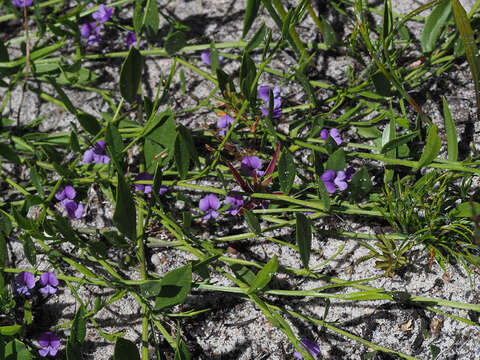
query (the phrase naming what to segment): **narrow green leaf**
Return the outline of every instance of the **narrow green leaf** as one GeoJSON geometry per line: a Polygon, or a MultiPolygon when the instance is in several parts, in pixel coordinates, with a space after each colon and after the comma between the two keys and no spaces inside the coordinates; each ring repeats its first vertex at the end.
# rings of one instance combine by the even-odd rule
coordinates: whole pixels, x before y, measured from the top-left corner
{"type": "Polygon", "coordinates": [[[13,147],[3,143],[0,143],[0,155],[9,161],[15,164],[20,165],[21,161],[17,154],[13,149],[13,147]]]}
{"type": "Polygon", "coordinates": [[[332,154],[330,156],[325,164],[325,170],[343,171],[345,169],[346,161],[346,157],[343,148],[339,148],[332,154]]]}
{"type": "Polygon", "coordinates": [[[69,339],[66,344],[66,356],[67,360],[82,360],[82,351],[81,344],[78,343],[69,339]]]}
{"type": "MultiPolygon", "coordinates": [[[[174,360],[189,360],[191,359],[191,355],[189,350],[185,342],[179,337],[177,340],[177,345],[175,351],[174,360]]],[[[178,331],[177,334],[181,333],[182,332],[178,331]]]]}
{"type": "Polygon", "coordinates": [[[195,145],[192,135],[191,130],[187,129],[184,125],[179,125],[177,129],[181,135],[187,151],[188,151],[190,159],[195,164],[199,166],[199,161],[198,156],[195,145]]]}
{"type": "Polygon", "coordinates": [[[381,153],[384,154],[396,149],[401,146],[401,145],[406,144],[411,141],[419,135],[419,131],[417,130],[418,131],[408,133],[400,136],[388,141],[382,146],[381,153]]]}
{"type": "Polygon", "coordinates": [[[164,46],[166,51],[169,56],[173,55],[180,50],[186,45],[185,33],[181,30],[177,30],[170,33],[166,36],[164,46]]]}
{"type": "Polygon", "coordinates": [[[222,70],[218,68],[216,73],[219,86],[220,89],[224,98],[227,99],[231,99],[233,94],[236,92],[234,84],[232,78],[226,73],[222,70]]]}
{"type": "Polygon", "coordinates": [[[267,262],[263,268],[258,272],[253,282],[247,292],[247,294],[251,294],[260,290],[264,288],[271,280],[271,279],[278,268],[278,261],[276,253],[273,258],[267,262]]]}
{"type": "Polygon", "coordinates": [[[140,284],[140,288],[142,295],[148,298],[150,298],[158,296],[160,292],[162,287],[161,280],[149,280],[140,284]]]}
{"type": "Polygon", "coordinates": [[[453,119],[445,97],[442,98],[443,104],[444,125],[445,127],[447,136],[447,140],[448,160],[453,161],[458,161],[458,142],[456,129],[454,120],[453,119]]]}
{"type": "Polygon", "coordinates": [[[296,241],[299,248],[300,257],[303,265],[305,269],[309,269],[309,263],[311,248],[312,238],[311,223],[309,219],[305,215],[301,213],[296,213],[296,241]]]}
{"type": "Polygon", "coordinates": [[[6,239],[3,232],[1,230],[0,232],[0,266],[2,269],[5,265],[5,264],[7,257],[7,248],[6,239]]]}
{"type": "Polygon", "coordinates": [[[145,26],[149,28],[148,30],[155,34],[157,33],[159,26],[159,14],[156,2],[156,0],[148,0],[147,3],[147,13],[145,21],[145,26]]]}
{"type": "Polygon", "coordinates": [[[71,329],[70,340],[75,342],[79,344],[81,344],[84,342],[86,335],[85,307],[81,304],[75,315],[72,325],[71,329]]]}
{"type": "Polygon", "coordinates": [[[99,131],[101,130],[101,126],[100,124],[94,116],[87,113],[81,112],[76,113],[76,117],[82,127],[89,133],[94,136],[96,136],[99,131]]]}
{"type": "Polygon", "coordinates": [[[285,147],[280,157],[278,165],[278,173],[280,188],[283,193],[288,194],[290,191],[293,185],[296,173],[296,168],[294,160],[292,154],[285,147]]]}
{"type": "Polygon", "coordinates": [[[250,56],[246,51],[243,54],[239,77],[240,77],[240,86],[241,90],[247,99],[251,102],[252,106],[256,103],[257,93],[257,89],[256,85],[253,87],[256,76],[257,71],[254,63],[250,56]]]}
{"type": "Polygon", "coordinates": [[[72,266],[78,271],[84,275],[88,278],[94,279],[98,278],[96,274],[83,265],[74,261],[67,257],[63,257],[63,260],[72,266]]]}
{"type": "Polygon", "coordinates": [[[0,335],[7,336],[12,336],[18,333],[22,328],[22,326],[20,325],[10,325],[6,326],[1,326],[0,329],[0,335]]]}
{"type": "Polygon", "coordinates": [[[452,5],[450,0],[444,0],[436,6],[427,19],[421,36],[421,41],[422,51],[425,53],[430,53],[436,49],[436,45],[439,36],[442,30],[447,24],[447,22],[452,12],[452,5]]]}
{"type": "Polygon", "coordinates": [[[48,80],[49,82],[54,88],[59,95],[61,101],[65,107],[65,109],[69,111],[71,114],[75,115],[77,114],[77,110],[73,104],[71,102],[66,94],[63,90],[57,83],[55,79],[49,76],[48,80]]]}
{"type": "Polygon", "coordinates": [[[385,97],[389,97],[393,95],[395,93],[391,90],[392,84],[382,72],[378,71],[373,74],[372,74],[371,78],[375,88],[378,94],[385,97]]]}
{"type": "Polygon", "coordinates": [[[136,239],[136,212],[135,205],[132,194],[125,181],[123,173],[118,172],[117,175],[118,182],[116,196],[115,211],[113,216],[113,220],[115,225],[121,233],[133,240],[136,239]]]}
{"type": "Polygon", "coordinates": [[[475,37],[468,17],[464,9],[458,0],[451,0],[456,23],[458,28],[468,62],[469,63],[474,83],[476,97],[477,111],[477,118],[480,118],[480,61],[478,48],[475,41],[475,37]]]}
{"type": "Polygon", "coordinates": [[[134,10],[133,19],[133,23],[134,29],[137,37],[138,39],[141,35],[143,24],[142,25],[144,10],[144,0],[135,0],[134,10]]]}
{"type": "Polygon", "coordinates": [[[318,189],[318,195],[321,200],[322,200],[324,207],[327,212],[330,210],[330,195],[327,190],[325,185],[322,180],[320,176],[317,177],[318,189]]]}
{"type": "Polygon", "coordinates": [[[36,252],[35,245],[30,235],[26,234],[23,237],[23,246],[24,254],[26,258],[33,267],[37,266],[36,265],[36,252]]]}
{"type": "Polygon", "coordinates": [[[119,166],[118,171],[123,173],[123,153],[124,145],[119,130],[115,126],[108,122],[105,132],[105,140],[106,144],[105,144],[107,148],[110,153],[110,157],[115,160],[114,164],[119,166]]]}
{"type": "Polygon", "coordinates": [[[181,179],[186,179],[190,162],[190,155],[181,133],[178,131],[175,140],[175,145],[174,149],[175,157],[175,161],[176,167],[181,179]]]}
{"type": "Polygon", "coordinates": [[[255,274],[255,273],[245,266],[238,264],[231,264],[230,267],[238,280],[249,286],[252,285],[255,280],[256,275],[255,274]]]}
{"type": "Polygon", "coordinates": [[[294,12],[294,10],[295,9],[291,8],[286,15],[283,20],[281,37],[283,41],[285,39],[286,39],[289,34],[290,26],[294,12]]]}
{"type": "Polygon", "coordinates": [[[480,203],[471,201],[473,202],[469,203],[471,202],[464,202],[460,204],[450,211],[449,214],[450,217],[463,218],[472,218],[474,214],[476,215],[480,214],[480,203]]]}
{"type": "Polygon", "coordinates": [[[257,217],[250,211],[246,209],[243,209],[243,211],[244,217],[248,225],[252,232],[253,232],[257,235],[261,235],[261,228],[257,217]]]}
{"type": "Polygon", "coordinates": [[[113,358],[115,360],[140,360],[140,355],[137,347],[132,341],[125,339],[121,337],[118,337],[115,342],[113,358]]]}
{"type": "Polygon", "coordinates": [[[432,357],[431,360],[436,360],[441,351],[441,348],[433,344],[431,344],[429,345],[432,357]]]}
{"type": "Polygon", "coordinates": [[[242,39],[244,39],[251,27],[254,21],[257,16],[261,1],[259,0],[247,0],[246,9],[244,19],[242,34],[242,39]]]}
{"type": "Polygon", "coordinates": [[[330,47],[336,44],[337,40],[336,34],[334,29],[330,23],[322,16],[321,18],[321,22],[323,29],[323,31],[324,41],[327,46],[330,47]]]}
{"type": "Polygon", "coordinates": [[[245,49],[246,52],[250,52],[254,50],[264,39],[266,31],[266,27],[264,22],[259,29],[255,34],[249,41],[246,46],[245,49]]]}
{"type": "Polygon", "coordinates": [[[428,132],[426,143],[424,150],[418,163],[416,167],[417,170],[429,164],[436,158],[440,151],[441,145],[441,141],[438,135],[438,130],[436,125],[432,124],[428,132]]]}
{"type": "Polygon", "coordinates": [[[123,98],[130,103],[134,102],[138,91],[142,73],[143,69],[143,57],[139,51],[135,47],[131,46],[128,54],[122,65],[120,73],[120,92],[123,98]]]}
{"type": "Polygon", "coordinates": [[[216,49],[215,42],[212,40],[210,44],[210,55],[211,63],[210,67],[213,74],[215,74],[217,70],[220,66],[220,61],[218,53],[216,49]]]}
{"type": "Polygon", "coordinates": [[[192,276],[192,265],[190,262],[189,264],[171,271],[165,275],[161,281],[161,290],[156,299],[155,304],[155,310],[161,310],[184,302],[191,288],[192,276]]]}

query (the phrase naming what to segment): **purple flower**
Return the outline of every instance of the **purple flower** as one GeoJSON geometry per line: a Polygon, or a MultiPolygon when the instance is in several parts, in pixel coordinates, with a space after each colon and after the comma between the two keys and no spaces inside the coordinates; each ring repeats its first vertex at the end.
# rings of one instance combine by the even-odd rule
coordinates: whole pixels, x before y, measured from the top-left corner
{"type": "Polygon", "coordinates": [[[230,205],[226,213],[233,215],[237,215],[241,209],[244,203],[244,200],[239,196],[233,195],[235,196],[227,196],[225,200],[225,203],[230,205]]]}
{"type": "Polygon", "coordinates": [[[350,168],[347,168],[345,172],[346,176],[346,180],[349,181],[353,178],[353,174],[354,175],[356,171],[355,170],[353,167],[348,167],[350,168]]]}
{"type": "Polygon", "coordinates": [[[67,200],[72,200],[74,199],[76,195],[76,191],[75,190],[72,186],[68,185],[67,185],[60,191],[55,194],[55,198],[58,200],[62,201],[67,200]]]}
{"type": "Polygon", "coordinates": [[[84,206],[82,203],[78,203],[73,200],[62,200],[61,204],[67,212],[68,216],[72,219],[78,219],[82,217],[83,215],[84,210],[84,206]]]}
{"type": "MultiPolygon", "coordinates": [[[[211,56],[210,51],[208,48],[201,53],[201,58],[204,63],[209,66],[211,65],[211,56]]],[[[223,61],[224,57],[222,56],[218,56],[219,62],[220,63],[223,61]]]]}
{"type": "MultiPolygon", "coordinates": [[[[315,343],[307,338],[303,338],[302,340],[301,338],[301,343],[300,347],[305,351],[310,353],[314,358],[316,358],[320,352],[320,348],[318,344],[315,343]]],[[[295,358],[299,359],[303,359],[303,357],[300,352],[295,352],[294,354],[295,358]]]]}
{"type": "MultiPolygon", "coordinates": [[[[138,191],[143,191],[145,195],[151,193],[152,189],[152,185],[139,184],[135,184],[135,190],[138,191]]],[[[138,174],[135,179],[136,181],[147,180],[153,180],[154,176],[146,172],[145,172],[138,174]]]]}
{"type": "Polygon", "coordinates": [[[329,132],[327,129],[323,129],[320,134],[320,137],[325,141],[327,141],[328,137],[328,135],[333,138],[337,145],[340,145],[342,142],[342,140],[339,134],[339,132],[337,128],[332,128],[329,132]]]}
{"type": "Polygon", "coordinates": [[[336,175],[334,170],[326,170],[321,176],[321,180],[322,180],[327,190],[331,194],[336,191],[336,185],[340,191],[347,189],[348,185],[346,180],[349,180],[345,171],[338,171],[336,175]]]}
{"type": "Polygon", "coordinates": [[[40,292],[44,294],[52,294],[56,293],[59,282],[54,273],[50,272],[46,272],[42,274],[40,280],[40,284],[44,287],[40,288],[40,292]]]}
{"type": "Polygon", "coordinates": [[[92,22],[83,24],[82,25],[80,29],[80,33],[82,37],[87,39],[87,44],[90,45],[95,45],[93,44],[98,43],[101,41],[101,37],[99,36],[100,32],[100,25],[95,22],[92,22]]]}
{"type": "Polygon", "coordinates": [[[100,24],[105,22],[109,20],[114,10],[113,7],[108,8],[103,4],[101,4],[96,12],[92,13],[92,17],[100,23],[100,24]]]}
{"type": "Polygon", "coordinates": [[[29,290],[34,288],[35,286],[35,278],[33,274],[27,271],[26,271],[19,273],[15,278],[16,286],[15,284],[15,289],[19,294],[23,295],[30,296],[31,294],[29,290]]]}
{"type": "Polygon", "coordinates": [[[39,352],[40,356],[44,357],[48,355],[53,356],[57,354],[58,349],[60,345],[60,341],[59,339],[54,333],[50,332],[46,332],[40,337],[39,342],[40,346],[44,349],[40,349],[39,352]]]}
{"type": "Polygon", "coordinates": [[[252,176],[254,171],[256,172],[256,175],[260,177],[264,175],[264,171],[257,170],[262,167],[262,161],[256,156],[247,156],[242,159],[241,166],[241,170],[245,175],[252,176]]]}
{"type": "Polygon", "coordinates": [[[99,164],[103,163],[107,164],[110,162],[110,158],[106,154],[105,144],[104,140],[99,140],[93,147],[93,148],[86,150],[83,156],[83,163],[90,163],[95,162],[93,163],[99,164]]]}
{"type": "Polygon", "coordinates": [[[217,127],[221,129],[219,133],[221,136],[225,136],[229,126],[233,124],[235,120],[234,118],[227,114],[219,118],[217,122],[217,127]]]}
{"type": "Polygon", "coordinates": [[[33,4],[33,0],[12,0],[12,3],[15,7],[20,8],[29,7],[33,4]]]}
{"type": "MultiPolygon", "coordinates": [[[[280,92],[281,90],[279,86],[275,86],[272,91],[273,93],[273,97],[274,101],[272,118],[278,118],[282,115],[282,110],[280,109],[281,105],[281,101],[280,92]]],[[[269,110],[268,112],[269,106],[269,94],[270,86],[260,86],[259,89],[259,97],[266,102],[265,106],[260,110],[264,116],[268,116],[269,110]]]]}
{"type": "MultiPolygon", "coordinates": [[[[135,32],[129,31],[127,34],[126,39],[126,43],[127,47],[134,46],[136,46],[137,38],[135,32]]],[[[144,46],[143,45],[143,40],[141,40],[140,43],[140,47],[144,46]]]]}
{"type": "Polygon", "coordinates": [[[217,211],[220,207],[220,202],[216,196],[212,194],[210,194],[202,198],[199,202],[199,208],[206,214],[202,217],[206,220],[208,220],[212,218],[217,218],[219,215],[217,211]]]}
{"type": "Polygon", "coordinates": [[[163,195],[169,190],[168,186],[166,186],[162,185],[161,187],[160,185],[159,194],[159,195],[163,195]]]}

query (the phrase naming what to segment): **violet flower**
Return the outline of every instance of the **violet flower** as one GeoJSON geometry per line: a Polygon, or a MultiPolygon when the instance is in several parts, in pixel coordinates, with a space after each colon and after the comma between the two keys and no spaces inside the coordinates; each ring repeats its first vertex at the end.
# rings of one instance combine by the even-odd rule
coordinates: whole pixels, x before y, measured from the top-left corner
{"type": "Polygon", "coordinates": [[[97,43],[101,42],[101,38],[99,35],[101,30],[99,25],[95,22],[92,22],[83,24],[82,25],[80,29],[80,33],[82,37],[87,39],[87,45],[93,45],[97,43]]]}
{"type": "Polygon", "coordinates": [[[263,171],[257,170],[262,167],[262,161],[256,156],[247,156],[242,159],[241,166],[241,170],[244,174],[249,176],[253,176],[253,172],[255,171],[257,176],[261,177],[263,176],[265,172],[263,171]]]}
{"type": "Polygon", "coordinates": [[[56,199],[61,201],[61,202],[74,199],[76,195],[76,191],[75,190],[72,186],[68,185],[54,195],[56,199]]]}
{"type": "Polygon", "coordinates": [[[345,172],[346,176],[346,180],[349,181],[352,179],[356,171],[355,170],[353,167],[348,167],[345,172]]]}
{"type": "Polygon", "coordinates": [[[44,287],[40,288],[40,292],[44,294],[52,294],[56,293],[59,282],[54,273],[50,272],[46,272],[41,275],[40,280],[40,284],[44,287]]]}
{"type": "Polygon", "coordinates": [[[92,13],[92,17],[100,23],[100,24],[105,22],[108,21],[113,13],[114,9],[113,7],[107,8],[104,4],[100,4],[98,9],[96,12],[92,13]]]}
{"type": "Polygon", "coordinates": [[[12,0],[12,3],[15,7],[20,8],[25,8],[29,7],[33,4],[33,0],[12,0]]]}
{"type": "MultiPolygon", "coordinates": [[[[144,194],[148,194],[152,192],[152,185],[140,184],[135,184],[135,190],[144,192],[144,194]]],[[[141,172],[143,173],[138,174],[135,179],[136,181],[145,180],[153,180],[154,177],[155,176],[146,172],[141,172]]]]}
{"type": "Polygon", "coordinates": [[[227,196],[225,200],[225,203],[230,205],[226,212],[227,213],[235,216],[239,213],[244,203],[244,201],[242,197],[235,195],[233,196],[227,196]]]}
{"type": "Polygon", "coordinates": [[[218,119],[217,123],[217,127],[221,129],[219,133],[220,136],[225,136],[226,133],[230,125],[234,125],[233,124],[235,120],[234,118],[227,114],[218,119]]]}
{"type": "Polygon", "coordinates": [[[216,196],[212,194],[210,194],[202,198],[199,202],[199,207],[205,214],[203,217],[204,220],[208,220],[212,218],[217,218],[219,215],[217,211],[220,207],[220,202],[216,196]]]}
{"type": "Polygon", "coordinates": [[[336,186],[342,191],[346,189],[349,185],[345,181],[347,177],[345,172],[343,171],[339,171],[336,175],[334,170],[326,170],[321,176],[321,180],[322,180],[327,190],[330,194],[333,194],[336,190],[336,186]]]}
{"type": "Polygon", "coordinates": [[[15,278],[16,286],[15,284],[15,289],[19,294],[29,296],[31,295],[30,290],[34,288],[35,286],[35,278],[33,274],[27,271],[26,271],[19,273],[15,278]]]}
{"type": "MultiPolygon", "coordinates": [[[[272,91],[273,93],[273,97],[274,101],[272,118],[279,118],[283,112],[280,108],[281,104],[281,100],[280,93],[281,90],[279,86],[275,86],[272,91]]],[[[270,86],[260,86],[259,89],[259,97],[266,102],[265,106],[260,110],[264,116],[268,116],[269,110],[268,112],[269,106],[269,94],[270,86]]]]}
{"type": "Polygon", "coordinates": [[[67,211],[68,216],[72,219],[78,219],[83,216],[84,206],[82,203],[78,203],[73,200],[76,195],[75,189],[71,185],[67,185],[60,191],[55,194],[55,198],[60,201],[61,206],[67,211]]]}
{"type": "Polygon", "coordinates": [[[329,134],[338,146],[339,145],[342,143],[342,140],[339,134],[339,130],[336,128],[332,128],[329,132],[327,129],[323,129],[320,134],[320,137],[325,141],[327,141],[329,134]]]}
{"type": "Polygon", "coordinates": [[[110,161],[110,159],[106,152],[104,140],[99,140],[93,147],[93,148],[86,150],[83,156],[83,163],[91,163],[93,162],[97,164],[103,164],[101,163],[108,164],[110,161]]]}
{"type": "MultiPolygon", "coordinates": [[[[209,66],[211,65],[211,56],[210,51],[208,48],[201,53],[201,58],[204,63],[209,66]]],[[[219,55],[218,58],[220,63],[223,61],[224,57],[219,55]]]]}
{"type": "Polygon", "coordinates": [[[59,339],[54,333],[50,332],[46,332],[39,338],[39,342],[40,346],[44,349],[40,349],[39,352],[40,356],[44,357],[48,355],[53,356],[57,354],[58,349],[60,345],[60,341],[59,339]]]}
{"type": "MultiPolygon", "coordinates": [[[[137,40],[137,38],[135,32],[129,31],[127,34],[126,39],[126,43],[127,47],[134,46],[136,46],[137,40]]],[[[139,46],[142,47],[143,45],[143,40],[141,40],[139,46]]]]}
{"type": "MultiPolygon", "coordinates": [[[[320,352],[320,349],[319,345],[307,338],[305,338],[301,339],[301,343],[300,347],[305,351],[310,353],[314,358],[318,358],[317,357],[320,352]]],[[[303,357],[301,353],[296,351],[294,354],[295,358],[299,359],[303,359],[303,357]]]]}

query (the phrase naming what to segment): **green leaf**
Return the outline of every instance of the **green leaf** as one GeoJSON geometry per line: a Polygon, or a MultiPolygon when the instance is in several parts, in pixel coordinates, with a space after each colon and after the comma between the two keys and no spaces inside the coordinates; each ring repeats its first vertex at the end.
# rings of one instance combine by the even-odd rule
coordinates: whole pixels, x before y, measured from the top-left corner
{"type": "Polygon", "coordinates": [[[25,234],[23,238],[23,246],[24,254],[29,263],[34,267],[36,266],[36,252],[35,245],[30,235],[26,234],[25,234]]]}
{"type": "Polygon", "coordinates": [[[156,34],[158,30],[159,26],[159,14],[156,2],[156,0],[148,0],[147,3],[147,13],[145,21],[145,24],[153,34],[156,34]]]}
{"type": "Polygon", "coordinates": [[[168,109],[160,113],[150,117],[144,127],[142,132],[142,136],[146,137],[158,127],[163,125],[168,121],[170,117],[173,117],[173,113],[169,107],[168,109]]]}
{"type": "Polygon", "coordinates": [[[400,136],[388,141],[382,146],[381,153],[384,154],[396,149],[401,146],[401,145],[406,144],[411,141],[418,136],[420,132],[417,130],[418,131],[408,133],[400,136]]]}
{"type": "Polygon", "coordinates": [[[123,173],[123,153],[124,145],[119,130],[115,126],[108,122],[105,133],[105,138],[106,146],[110,153],[110,157],[115,160],[114,164],[118,166],[117,171],[123,173]]]}
{"type": "Polygon", "coordinates": [[[4,352],[5,360],[29,360],[33,357],[32,356],[22,342],[16,339],[13,340],[6,344],[4,352]]]}
{"type": "Polygon", "coordinates": [[[7,248],[6,239],[3,233],[3,232],[0,231],[0,266],[2,269],[5,265],[5,264],[7,257],[7,248]]]}
{"type": "Polygon", "coordinates": [[[441,351],[441,348],[433,344],[430,344],[429,347],[430,347],[430,351],[432,356],[431,360],[435,360],[437,358],[441,351]]]}
{"type": "Polygon", "coordinates": [[[143,57],[139,51],[135,47],[131,46],[128,54],[122,65],[120,73],[120,92],[122,96],[127,102],[132,103],[135,101],[141,79],[142,72],[143,68],[143,57]]]}
{"type": "Polygon", "coordinates": [[[290,191],[293,185],[296,173],[296,168],[294,160],[292,154],[285,147],[280,157],[278,165],[278,173],[280,188],[283,193],[288,194],[290,191]]]}
{"type": "Polygon", "coordinates": [[[89,133],[94,136],[96,136],[99,131],[101,130],[101,126],[100,124],[94,116],[87,113],[81,112],[76,113],[76,117],[82,127],[89,133]]]}
{"type": "Polygon", "coordinates": [[[7,326],[1,326],[0,329],[0,335],[7,336],[12,336],[18,333],[22,328],[22,326],[20,325],[11,325],[7,326]]]}
{"type": "Polygon", "coordinates": [[[264,288],[271,280],[271,279],[278,268],[278,261],[276,253],[273,258],[265,264],[265,265],[257,274],[253,282],[247,292],[247,294],[251,294],[260,290],[264,288]]]}
{"type": "Polygon", "coordinates": [[[196,149],[194,141],[192,135],[191,130],[187,129],[184,125],[179,125],[177,129],[181,135],[183,139],[183,143],[184,143],[189,154],[190,160],[192,160],[195,164],[199,165],[198,155],[196,149]]]}
{"type": "Polygon", "coordinates": [[[53,86],[57,93],[59,94],[60,100],[63,104],[66,110],[68,110],[71,114],[75,115],[77,114],[77,110],[71,102],[66,94],[63,90],[57,83],[55,79],[51,77],[48,78],[49,83],[53,86]]]}
{"type": "Polygon", "coordinates": [[[463,218],[472,218],[475,214],[475,216],[479,216],[480,214],[480,203],[471,201],[473,202],[464,202],[460,204],[450,211],[449,214],[450,217],[463,218]]]}
{"type": "Polygon", "coordinates": [[[15,164],[20,165],[21,161],[19,157],[16,152],[12,149],[14,147],[3,143],[0,143],[0,155],[9,161],[15,164]]]}
{"type": "Polygon", "coordinates": [[[174,152],[176,168],[179,173],[181,179],[185,179],[187,177],[190,160],[190,155],[186,144],[182,134],[178,130],[175,140],[175,145],[174,152]]]}
{"type": "Polygon", "coordinates": [[[305,215],[301,213],[296,213],[296,241],[299,248],[299,251],[302,263],[305,269],[309,269],[309,263],[311,248],[312,238],[311,223],[309,219],[305,215]]]}
{"type": "Polygon", "coordinates": [[[261,0],[247,0],[246,9],[244,19],[242,34],[242,39],[244,39],[251,27],[254,21],[257,16],[258,12],[261,2],[261,0]]]}
{"type": "Polygon", "coordinates": [[[346,161],[346,157],[343,148],[339,148],[332,154],[330,156],[325,164],[325,170],[343,171],[345,169],[346,161]]]}
{"type": "Polygon", "coordinates": [[[133,24],[134,28],[137,38],[140,37],[142,31],[143,23],[142,25],[144,10],[144,0],[135,0],[134,10],[133,19],[133,24]]]}
{"type": "Polygon", "coordinates": [[[70,340],[75,342],[79,344],[81,344],[84,342],[86,335],[85,307],[81,304],[75,315],[71,328],[70,340]]]}
{"type": "Polygon", "coordinates": [[[444,125],[446,130],[447,138],[448,160],[453,161],[458,161],[458,145],[457,134],[454,120],[453,119],[446,100],[445,97],[442,97],[443,105],[444,125]]]}
{"type": "Polygon", "coordinates": [[[357,132],[359,136],[361,136],[366,139],[376,139],[381,137],[382,133],[376,126],[372,126],[364,127],[357,126],[357,132]]]}
{"type": "Polygon", "coordinates": [[[140,355],[137,347],[132,341],[125,339],[121,337],[118,337],[115,342],[113,360],[140,360],[140,355]]]}
{"type": "Polygon", "coordinates": [[[286,39],[289,34],[290,26],[294,12],[294,10],[295,9],[291,8],[286,15],[283,20],[282,28],[281,37],[282,40],[286,39]]]}
{"type": "Polygon", "coordinates": [[[261,26],[259,29],[251,39],[250,39],[245,48],[245,52],[250,52],[254,50],[264,39],[266,31],[266,27],[264,23],[263,22],[261,26]]]}
{"type": "Polygon", "coordinates": [[[254,88],[252,89],[256,76],[257,71],[254,63],[250,56],[246,51],[243,54],[239,77],[240,77],[240,87],[242,92],[252,105],[253,107],[256,102],[257,94],[257,88],[256,83],[254,88]]]}
{"type": "Polygon", "coordinates": [[[458,28],[468,62],[469,63],[474,83],[476,97],[477,111],[477,118],[480,114],[480,65],[479,52],[475,40],[475,36],[468,17],[464,9],[458,0],[451,0],[456,23],[458,28]]]}
{"type": "Polygon", "coordinates": [[[215,74],[217,70],[220,66],[220,62],[218,53],[216,49],[215,42],[212,40],[210,44],[210,55],[211,63],[210,67],[213,74],[215,74]]]}
{"type": "Polygon", "coordinates": [[[142,295],[148,298],[150,298],[158,296],[160,292],[162,287],[161,280],[149,280],[140,284],[140,288],[142,295]]]}
{"type": "Polygon", "coordinates": [[[176,126],[172,111],[169,109],[159,115],[160,119],[159,123],[155,127],[148,135],[145,140],[144,149],[145,162],[147,167],[148,172],[152,173],[155,168],[156,164],[165,164],[169,162],[173,156],[176,136],[176,126]],[[166,119],[164,116],[160,116],[165,113],[166,119]],[[165,155],[160,156],[161,154],[165,155]]]}
{"type": "Polygon", "coordinates": [[[192,276],[192,265],[191,263],[171,271],[165,275],[161,281],[162,288],[155,302],[155,310],[161,310],[184,302],[191,288],[192,276]]]}
{"type": "Polygon", "coordinates": [[[136,239],[136,211],[134,202],[131,191],[126,184],[123,173],[118,172],[117,177],[118,181],[116,197],[115,211],[113,217],[113,221],[118,230],[132,240],[136,239]]]}
{"type": "Polygon", "coordinates": [[[425,23],[421,38],[421,44],[423,53],[430,53],[437,48],[436,44],[439,36],[443,28],[446,26],[452,11],[451,0],[444,0],[438,4],[428,17],[425,23]]]}
{"type": "Polygon", "coordinates": [[[370,176],[365,166],[361,166],[363,167],[353,175],[351,182],[350,180],[349,188],[352,198],[355,202],[359,202],[365,197],[369,194],[373,186],[371,180],[370,176]]]}
{"type": "Polygon", "coordinates": [[[429,164],[436,158],[440,151],[441,145],[441,141],[438,135],[437,131],[437,126],[434,124],[432,124],[428,132],[426,143],[424,150],[418,163],[416,167],[417,170],[429,164]]]}
{"type": "Polygon", "coordinates": [[[252,285],[255,280],[256,275],[247,267],[239,264],[231,264],[230,267],[238,280],[242,281],[245,284],[249,286],[252,285]]]}
{"type": "Polygon", "coordinates": [[[13,229],[12,221],[5,211],[1,210],[0,211],[0,231],[1,231],[6,235],[8,236],[13,229]]]}
{"type": "Polygon", "coordinates": [[[371,78],[373,82],[375,88],[378,94],[385,97],[389,97],[393,95],[394,93],[391,88],[392,86],[391,82],[387,78],[382,72],[378,71],[376,73],[372,74],[371,78]]]}
{"type": "Polygon", "coordinates": [[[248,225],[252,232],[253,232],[257,235],[261,235],[261,228],[257,217],[250,211],[244,208],[243,210],[243,214],[246,221],[248,225]]]}
{"type": "MultiPolygon", "coordinates": [[[[191,355],[187,346],[185,342],[179,337],[177,340],[177,345],[175,351],[174,360],[189,360],[191,359],[191,355]]],[[[177,334],[180,334],[180,331],[178,331],[177,334]]]]}
{"type": "Polygon", "coordinates": [[[185,33],[183,31],[177,30],[168,34],[165,39],[165,43],[164,46],[166,51],[169,56],[173,55],[180,50],[186,45],[185,33]]]}
{"type": "Polygon", "coordinates": [[[82,354],[82,348],[81,344],[78,343],[69,339],[66,344],[66,356],[67,360],[81,360],[83,359],[82,354]]]}
{"type": "Polygon", "coordinates": [[[322,200],[324,207],[327,212],[330,210],[330,195],[327,190],[325,185],[322,180],[320,176],[317,177],[318,189],[318,195],[321,200],[322,200]]]}
{"type": "Polygon", "coordinates": [[[224,98],[227,99],[231,99],[233,95],[236,91],[235,86],[231,77],[221,69],[217,69],[216,73],[219,86],[220,89],[224,98]]]}
{"type": "Polygon", "coordinates": [[[321,18],[321,22],[323,30],[324,41],[327,46],[330,47],[334,45],[337,41],[336,35],[335,31],[329,22],[322,16],[321,18]]]}

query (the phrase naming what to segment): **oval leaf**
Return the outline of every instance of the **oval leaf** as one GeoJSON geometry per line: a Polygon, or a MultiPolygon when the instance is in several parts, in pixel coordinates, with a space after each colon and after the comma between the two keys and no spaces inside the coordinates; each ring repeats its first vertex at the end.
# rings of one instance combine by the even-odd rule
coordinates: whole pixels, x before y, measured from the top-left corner
{"type": "Polygon", "coordinates": [[[278,260],[276,254],[272,259],[266,263],[264,267],[258,272],[253,282],[247,292],[248,295],[262,289],[270,282],[273,275],[278,269],[278,260]]]}
{"type": "Polygon", "coordinates": [[[286,147],[282,152],[282,154],[279,160],[278,167],[278,173],[280,185],[280,188],[283,193],[288,194],[290,191],[293,185],[296,173],[296,168],[292,154],[291,154],[286,147]]]}
{"type": "Polygon", "coordinates": [[[296,213],[296,241],[299,248],[299,251],[302,263],[305,269],[309,269],[309,263],[311,248],[312,239],[311,224],[309,219],[305,215],[301,213],[296,213]]]}
{"type": "Polygon", "coordinates": [[[122,65],[120,75],[120,92],[123,98],[127,101],[131,103],[135,101],[141,78],[143,67],[143,58],[140,52],[134,47],[130,47],[129,53],[128,54],[122,65]]]}
{"type": "Polygon", "coordinates": [[[161,290],[156,299],[155,304],[155,310],[159,310],[173,306],[184,302],[191,288],[192,276],[192,265],[191,263],[171,271],[165,275],[161,281],[161,290]]]}
{"type": "Polygon", "coordinates": [[[116,340],[114,348],[114,353],[113,360],[140,360],[139,352],[135,344],[129,340],[119,337],[116,340]]]}

